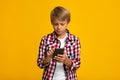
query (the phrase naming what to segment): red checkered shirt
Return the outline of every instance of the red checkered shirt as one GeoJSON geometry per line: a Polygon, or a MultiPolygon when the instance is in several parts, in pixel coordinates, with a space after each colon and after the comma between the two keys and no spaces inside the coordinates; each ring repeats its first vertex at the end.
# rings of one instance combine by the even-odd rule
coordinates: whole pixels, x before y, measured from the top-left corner
{"type": "MultiPolygon", "coordinates": [[[[56,66],[56,62],[53,60],[52,60],[48,63],[45,65],[43,65],[43,61],[47,54],[46,52],[51,49],[60,48],[60,41],[58,40],[56,35],[54,31],[53,33],[47,35],[42,38],[40,44],[39,48],[39,52],[37,61],[37,65],[41,68],[45,68],[44,69],[42,80],[52,80],[55,70],[56,66]]],[[[73,66],[69,67],[64,64],[63,65],[66,77],[66,80],[77,80],[76,70],[80,67],[80,49],[81,45],[80,47],[80,42],[78,38],[72,34],[71,35],[67,29],[67,37],[65,41],[65,44],[64,49],[66,53],[68,58],[72,61],[72,65],[73,66]]]]}

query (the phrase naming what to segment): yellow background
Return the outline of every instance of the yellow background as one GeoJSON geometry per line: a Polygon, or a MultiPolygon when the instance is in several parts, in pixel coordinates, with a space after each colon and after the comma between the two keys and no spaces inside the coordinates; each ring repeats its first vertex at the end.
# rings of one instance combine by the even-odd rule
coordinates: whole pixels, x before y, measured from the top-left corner
{"type": "Polygon", "coordinates": [[[81,41],[81,66],[78,70],[77,73],[79,80],[120,80],[120,27],[120,4],[119,0],[0,0],[0,80],[41,80],[42,72],[42,70],[37,66],[36,59],[37,61],[39,43],[42,36],[53,31],[53,29],[51,25],[49,15],[50,15],[50,11],[56,6],[60,5],[66,7],[71,13],[71,22],[68,27],[71,33],[72,33],[79,37],[81,41]]]}

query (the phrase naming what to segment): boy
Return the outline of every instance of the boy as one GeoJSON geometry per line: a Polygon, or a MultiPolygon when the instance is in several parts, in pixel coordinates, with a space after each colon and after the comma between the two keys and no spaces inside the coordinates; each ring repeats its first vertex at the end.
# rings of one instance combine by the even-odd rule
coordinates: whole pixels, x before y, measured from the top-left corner
{"type": "Polygon", "coordinates": [[[55,7],[51,12],[50,19],[51,17],[51,23],[53,26],[54,32],[43,37],[41,40],[39,48],[39,53],[37,63],[40,68],[44,68],[44,72],[43,75],[42,80],[77,80],[76,70],[79,68],[80,64],[80,42],[78,38],[72,34],[71,35],[67,29],[67,27],[70,21],[70,12],[66,9],[64,7],[58,6],[59,7],[55,7]],[[54,50],[58,48],[64,48],[64,52],[63,54],[59,54],[54,57],[53,56],[54,50]]]}

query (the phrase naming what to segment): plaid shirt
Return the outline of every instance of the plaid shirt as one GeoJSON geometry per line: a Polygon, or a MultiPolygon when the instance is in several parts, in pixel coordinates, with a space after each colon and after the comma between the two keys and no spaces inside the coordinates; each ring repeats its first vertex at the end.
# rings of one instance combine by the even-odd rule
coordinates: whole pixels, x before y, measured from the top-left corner
{"type": "MultiPolygon", "coordinates": [[[[52,60],[48,63],[45,65],[43,65],[43,60],[46,56],[47,55],[46,52],[51,49],[59,48],[60,46],[60,41],[58,40],[56,35],[54,31],[53,33],[47,35],[42,38],[40,44],[39,49],[39,53],[37,61],[37,63],[40,68],[44,68],[44,70],[42,80],[52,80],[55,70],[56,66],[56,62],[53,60],[52,60]]],[[[72,61],[72,66],[70,67],[66,66],[65,64],[63,65],[66,77],[66,80],[77,80],[76,70],[80,67],[80,42],[78,38],[72,34],[71,35],[67,29],[67,37],[66,39],[64,48],[68,58],[72,61]]]]}

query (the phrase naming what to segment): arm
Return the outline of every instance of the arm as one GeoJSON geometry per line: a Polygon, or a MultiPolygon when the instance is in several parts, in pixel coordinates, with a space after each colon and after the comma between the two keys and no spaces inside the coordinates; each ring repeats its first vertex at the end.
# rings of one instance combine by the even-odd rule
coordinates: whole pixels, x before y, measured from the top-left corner
{"type": "Polygon", "coordinates": [[[72,66],[72,61],[68,58],[66,56],[66,58],[63,63],[67,66],[70,67],[72,66]]]}
{"type": "Polygon", "coordinates": [[[40,68],[44,68],[46,65],[43,64],[43,63],[45,59],[45,54],[46,56],[45,51],[45,44],[46,46],[45,41],[45,37],[43,38],[42,39],[40,43],[38,56],[37,63],[37,64],[40,68]]]}
{"type": "Polygon", "coordinates": [[[75,70],[79,68],[80,66],[80,42],[78,38],[74,43],[73,51],[74,53],[73,52],[74,57],[73,55],[72,59],[69,59],[66,54],[65,51],[63,55],[58,54],[58,55],[53,58],[56,60],[56,61],[64,63],[66,65],[66,69],[73,70],[75,70]]]}
{"type": "Polygon", "coordinates": [[[80,66],[80,49],[81,45],[80,47],[80,42],[78,38],[75,42],[74,51],[74,58],[70,61],[72,61],[72,66],[68,68],[71,70],[75,70],[79,68],[80,66]]]}
{"type": "Polygon", "coordinates": [[[65,51],[63,55],[61,55],[59,54],[53,58],[56,60],[56,61],[64,63],[66,66],[71,67],[72,65],[72,61],[68,58],[67,57],[65,51]]]}
{"type": "Polygon", "coordinates": [[[43,65],[45,65],[51,61],[54,50],[53,49],[48,51],[47,52],[47,57],[45,57],[43,61],[43,65]]]}
{"type": "Polygon", "coordinates": [[[80,66],[80,42],[78,38],[74,43],[73,45],[74,45],[72,53],[72,55],[73,53],[72,58],[69,59],[68,57],[66,61],[65,60],[66,69],[73,71],[79,68],[80,66]]]}
{"type": "Polygon", "coordinates": [[[45,47],[46,49],[46,44],[45,40],[46,42],[45,37],[41,40],[39,50],[39,53],[37,61],[37,65],[41,68],[43,68],[49,65],[50,60],[51,62],[53,51],[55,50],[52,50],[46,51],[45,47]]]}
{"type": "Polygon", "coordinates": [[[71,69],[71,70],[75,69],[75,71],[78,67],[79,69],[80,63],[80,41],[78,40],[76,40],[74,44],[74,49],[73,50],[74,54],[74,58],[73,59],[69,59],[66,54],[65,51],[63,55],[58,54],[58,55],[53,58],[56,60],[56,61],[64,63],[67,67],[67,69],[71,69]]]}

